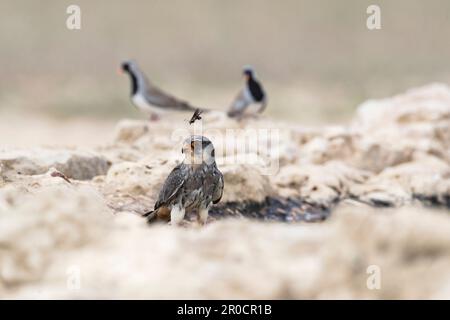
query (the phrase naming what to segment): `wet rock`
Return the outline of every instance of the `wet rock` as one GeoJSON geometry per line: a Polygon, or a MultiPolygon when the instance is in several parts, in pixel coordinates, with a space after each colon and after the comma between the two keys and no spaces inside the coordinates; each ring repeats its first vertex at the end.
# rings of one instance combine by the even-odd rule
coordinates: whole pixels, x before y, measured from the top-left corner
{"type": "Polygon", "coordinates": [[[210,210],[210,220],[215,220],[227,218],[245,218],[266,221],[293,222],[299,222],[303,221],[307,222],[324,221],[329,215],[332,208],[309,203],[300,198],[265,197],[264,201],[259,202],[246,200],[238,202],[223,202],[213,206],[210,210]]]}

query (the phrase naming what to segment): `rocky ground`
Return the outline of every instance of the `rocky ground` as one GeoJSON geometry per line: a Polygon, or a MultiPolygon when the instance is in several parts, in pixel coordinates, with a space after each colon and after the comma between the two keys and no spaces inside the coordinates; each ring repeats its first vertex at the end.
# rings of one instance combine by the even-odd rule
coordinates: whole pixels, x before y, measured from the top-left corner
{"type": "Polygon", "coordinates": [[[110,144],[94,147],[0,149],[0,296],[6,298],[444,298],[450,298],[450,87],[434,83],[391,98],[363,103],[348,126],[309,128],[272,121],[265,117],[234,122],[217,112],[204,113],[203,120],[190,127],[185,120],[177,121],[166,118],[158,123],[123,119],[117,126],[115,139],[110,144]],[[226,178],[223,201],[212,209],[208,225],[201,229],[191,217],[184,227],[176,228],[161,224],[147,225],[139,215],[151,208],[164,179],[176,163],[181,160],[180,142],[191,133],[201,133],[209,137],[215,145],[218,165],[226,178]],[[373,275],[380,286],[373,287],[373,275]],[[243,149],[241,141],[250,141],[243,149]]]}

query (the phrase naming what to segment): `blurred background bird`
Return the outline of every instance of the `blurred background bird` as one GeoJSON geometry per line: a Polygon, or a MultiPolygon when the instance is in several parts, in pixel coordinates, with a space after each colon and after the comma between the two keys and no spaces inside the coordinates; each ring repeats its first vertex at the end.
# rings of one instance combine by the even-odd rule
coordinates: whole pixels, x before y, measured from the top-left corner
{"type": "MultiPolygon", "coordinates": [[[[137,108],[123,107],[130,103],[129,86],[123,79],[114,76],[118,62],[125,57],[134,57],[142,69],[151,71],[150,80],[177,97],[185,99],[192,105],[227,111],[234,96],[243,87],[236,79],[240,67],[250,62],[254,65],[268,95],[269,105],[263,114],[272,119],[305,125],[342,124],[350,121],[357,106],[368,98],[383,98],[431,82],[450,83],[450,69],[448,63],[450,44],[448,40],[450,1],[436,0],[377,0],[382,10],[382,29],[369,31],[366,24],[368,6],[374,3],[370,0],[287,0],[280,2],[265,0],[158,1],[150,0],[109,1],[107,9],[101,1],[77,0],[81,13],[81,30],[68,30],[65,25],[67,2],[58,0],[34,1],[1,0],[0,37],[3,41],[0,63],[0,143],[28,146],[43,142],[47,144],[99,144],[108,141],[118,121],[124,118],[139,118],[143,116],[137,108]],[[26,126],[30,130],[17,130],[26,126]]],[[[189,118],[182,112],[172,112],[169,120],[189,118]]]]}
{"type": "Polygon", "coordinates": [[[160,115],[168,111],[194,111],[199,108],[192,107],[188,102],[179,99],[163,91],[151,83],[140,69],[136,62],[131,60],[122,62],[121,70],[129,75],[131,83],[131,100],[136,107],[145,113],[150,114],[150,120],[158,120],[160,115]]]}
{"type": "Polygon", "coordinates": [[[239,93],[231,104],[230,108],[227,113],[229,117],[236,118],[242,118],[244,115],[249,114],[262,113],[265,109],[267,105],[267,97],[265,92],[260,82],[256,78],[253,68],[249,66],[245,66],[243,69],[243,74],[246,80],[244,87],[239,93]],[[257,110],[249,110],[251,105],[257,105],[257,110]]]}

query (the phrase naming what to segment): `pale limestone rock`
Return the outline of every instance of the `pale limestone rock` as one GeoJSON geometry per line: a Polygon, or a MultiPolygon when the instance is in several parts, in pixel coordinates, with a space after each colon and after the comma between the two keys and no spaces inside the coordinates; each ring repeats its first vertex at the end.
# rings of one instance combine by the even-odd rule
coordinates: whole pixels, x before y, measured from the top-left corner
{"type": "MultiPolygon", "coordinates": [[[[40,279],[54,259],[61,256],[65,250],[70,250],[92,244],[92,241],[100,237],[107,231],[106,226],[110,225],[107,209],[100,194],[94,188],[83,186],[77,187],[67,185],[50,186],[27,191],[24,187],[13,187],[0,189],[0,261],[0,292],[7,287],[20,285],[40,279]]],[[[63,275],[67,270],[62,270],[63,275]]]]}
{"type": "MultiPolygon", "coordinates": [[[[450,206],[450,128],[449,121],[450,91],[444,84],[415,89],[396,97],[365,103],[358,110],[358,117],[348,126],[305,128],[273,122],[264,117],[237,122],[226,118],[223,113],[205,114],[201,133],[212,139],[217,150],[217,163],[226,180],[222,203],[251,201],[262,202],[267,196],[296,198],[326,207],[338,206],[329,219],[317,224],[294,224],[262,223],[244,220],[215,221],[202,228],[171,228],[161,225],[147,226],[139,215],[152,208],[165,178],[182,157],[177,143],[199,128],[187,124],[186,119],[154,122],[125,120],[119,124],[115,143],[88,154],[77,150],[2,151],[0,159],[0,296],[8,298],[244,298],[250,299],[305,298],[448,298],[448,271],[450,267],[450,222],[447,210],[433,210],[416,206],[420,202],[450,206]],[[235,154],[231,148],[245,128],[279,130],[280,139],[273,149],[265,150],[253,145],[235,154]],[[74,291],[67,288],[67,270],[74,265],[82,271],[82,288],[74,291]],[[381,290],[367,290],[368,267],[374,265],[381,269],[381,290]],[[279,153],[279,168],[267,174],[266,167],[279,153]],[[70,183],[51,173],[57,169],[72,179],[70,183]],[[373,208],[373,206],[390,206],[396,209],[373,208]],[[235,130],[234,134],[227,134],[228,129],[235,130]]],[[[263,136],[260,142],[265,144],[269,140],[263,136]]]]}
{"type": "Polygon", "coordinates": [[[130,120],[126,119],[128,120],[123,120],[119,122],[116,128],[115,141],[118,142],[128,143],[132,143],[149,132],[149,123],[139,120],[130,120]]]}
{"type": "Polygon", "coordinates": [[[412,194],[407,192],[399,182],[384,180],[378,177],[374,177],[363,184],[350,186],[349,196],[367,204],[384,207],[405,205],[410,204],[413,199],[412,194]]]}
{"type": "Polygon", "coordinates": [[[105,179],[105,183],[111,188],[120,193],[127,193],[133,195],[137,195],[146,194],[150,190],[151,190],[154,183],[152,175],[154,173],[145,164],[130,162],[121,162],[121,163],[113,165],[108,172],[105,179]]]}
{"type": "Polygon", "coordinates": [[[387,168],[378,175],[371,178],[364,184],[352,187],[351,192],[353,196],[373,204],[396,206],[403,205],[410,202],[418,197],[425,198],[438,197],[435,201],[445,205],[445,197],[448,193],[450,182],[450,167],[443,161],[437,158],[431,156],[427,156],[415,161],[410,162],[396,166],[387,168]]]}
{"type": "Polygon", "coordinates": [[[247,200],[259,202],[264,200],[266,196],[274,195],[274,191],[270,184],[268,176],[262,174],[255,166],[245,165],[237,166],[233,165],[219,167],[224,176],[224,187],[223,196],[221,201],[224,202],[247,201],[247,200]]]}
{"type": "Polygon", "coordinates": [[[420,88],[413,89],[403,94],[390,98],[378,100],[371,100],[361,105],[357,111],[357,115],[352,124],[352,129],[361,136],[360,145],[356,150],[358,158],[355,165],[372,171],[379,172],[388,167],[397,165],[411,161],[417,156],[429,154],[437,156],[449,163],[450,127],[450,88],[442,84],[434,84],[420,88]]]}
{"type": "Polygon", "coordinates": [[[280,173],[272,179],[274,183],[279,189],[281,194],[300,197],[309,202],[322,205],[329,206],[335,203],[339,200],[347,197],[352,186],[364,183],[370,175],[370,173],[352,168],[341,162],[333,161],[322,165],[292,165],[281,168],[280,173]]]}
{"type": "Polygon", "coordinates": [[[398,144],[389,143],[384,139],[379,141],[375,141],[371,138],[364,138],[359,140],[352,158],[347,162],[350,164],[360,169],[370,171],[377,173],[381,171],[385,168],[408,162],[413,159],[414,150],[414,146],[410,143],[399,142],[398,144]]]}
{"type": "MultiPolygon", "coordinates": [[[[87,298],[208,299],[241,298],[254,299],[349,298],[372,299],[421,299],[437,296],[446,298],[448,272],[450,265],[450,222],[445,212],[434,212],[410,207],[399,210],[388,210],[341,206],[330,220],[322,224],[269,224],[238,220],[220,221],[199,229],[173,228],[158,225],[150,229],[133,217],[120,215],[107,223],[80,223],[101,236],[82,237],[89,242],[80,242],[72,239],[54,251],[48,250],[50,244],[59,243],[59,232],[53,232],[54,224],[48,224],[49,230],[45,233],[48,244],[40,246],[39,257],[45,257],[47,272],[43,274],[40,260],[1,260],[13,264],[16,275],[26,266],[38,266],[27,270],[13,291],[2,288],[4,298],[87,298]],[[82,271],[82,285],[79,290],[67,290],[67,268],[75,265],[82,271]],[[367,289],[368,271],[369,266],[379,267],[381,272],[381,286],[379,290],[367,289]],[[196,275],[192,277],[192,270],[196,270],[196,275]]],[[[10,248],[24,248],[26,253],[32,247],[29,237],[22,232],[10,248]]],[[[54,221],[64,217],[57,215],[54,221]]]]}
{"type": "Polygon", "coordinates": [[[0,163],[2,167],[2,176],[11,179],[18,175],[36,175],[46,173],[52,166],[70,178],[80,180],[87,180],[99,175],[105,175],[110,165],[109,161],[100,155],[90,151],[72,150],[58,150],[37,148],[29,150],[4,150],[0,151],[0,163]]]}
{"type": "Polygon", "coordinates": [[[356,117],[354,121],[354,126],[363,130],[382,130],[388,126],[393,124],[402,126],[423,123],[435,124],[444,122],[448,123],[450,120],[450,88],[446,85],[437,83],[426,86],[420,88],[412,89],[403,94],[392,97],[379,100],[369,100],[358,107],[356,117]]]}

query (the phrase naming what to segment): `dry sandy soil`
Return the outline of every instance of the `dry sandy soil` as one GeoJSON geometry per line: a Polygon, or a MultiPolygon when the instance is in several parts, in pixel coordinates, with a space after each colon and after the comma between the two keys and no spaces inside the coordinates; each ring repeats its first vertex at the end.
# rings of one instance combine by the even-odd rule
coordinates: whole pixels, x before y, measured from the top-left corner
{"type": "Polygon", "coordinates": [[[33,147],[23,141],[23,148],[8,146],[0,150],[0,296],[6,298],[360,298],[450,298],[450,87],[434,83],[391,98],[362,103],[350,124],[345,126],[309,128],[273,121],[264,117],[237,122],[226,119],[221,112],[205,114],[203,120],[190,127],[184,120],[164,119],[157,123],[125,119],[117,125],[114,139],[94,147],[104,137],[101,131],[91,139],[87,131],[79,133],[87,140],[81,144],[33,147]],[[164,178],[181,157],[179,141],[200,128],[216,145],[218,165],[225,177],[225,191],[221,204],[215,208],[207,226],[201,228],[193,220],[178,228],[162,224],[147,225],[139,214],[151,208],[164,178]],[[235,144],[256,135],[256,142],[236,151],[235,144]]]}

